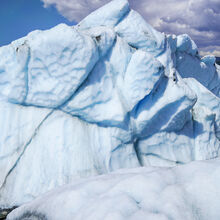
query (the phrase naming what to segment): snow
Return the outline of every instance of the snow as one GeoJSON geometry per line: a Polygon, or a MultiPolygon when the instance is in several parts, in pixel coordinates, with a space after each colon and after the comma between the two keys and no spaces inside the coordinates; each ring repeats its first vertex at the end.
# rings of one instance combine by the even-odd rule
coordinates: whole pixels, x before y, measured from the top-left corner
{"type": "Polygon", "coordinates": [[[189,220],[204,219],[209,219],[216,220],[220,218],[219,208],[220,196],[219,186],[220,182],[220,159],[200,162],[195,162],[185,165],[172,168],[154,168],[150,167],[146,168],[126,169],[106,175],[81,180],[49,192],[33,201],[24,205],[10,213],[7,220],[24,219],[25,215],[30,218],[44,216],[43,219],[54,220],[62,219],[69,220],[69,219],[82,220],[86,219],[91,220],[122,220],[126,219],[133,220],[151,219],[160,220],[176,219],[180,220],[191,219],[189,220]]]}
{"type": "MultiPolygon", "coordinates": [[[[196,45],[188,35],[166,35],[155,30],[136,12],[130,9],[127,0],[114,0],[105,6],[92,13],[77,25],[73,27],[61,24],[49,30],[31,32],[25,37],[17,40],[6,46],[0,48],[0,189],[0,207],[10,207],[28,202],[47,191],[67,183],[76,182],[81,178],[104,174],[124,168],[136,168],[142,166],[148,167],[153,166],[170,167],[191,162],[195,160],[213,159],[219,156],[220,150],[220,67],[214,64],[215,59],[211,56],[200,58],[196,45]]],[[[119,215],[115,212],[109,214],[110,219],[119,215]]],[[[144,211],[141,215],[145,216],[144,211]]]]}

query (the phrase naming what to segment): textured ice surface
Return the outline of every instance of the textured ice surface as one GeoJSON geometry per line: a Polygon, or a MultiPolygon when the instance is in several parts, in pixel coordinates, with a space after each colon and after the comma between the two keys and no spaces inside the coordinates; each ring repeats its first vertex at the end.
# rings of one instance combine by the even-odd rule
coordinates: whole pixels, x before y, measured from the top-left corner
{"type": "MultiPolygon", "coordinates": [[[[22,155],[22,157],[11,174],[7,176],[5,184],[1,191],[1,202],[4,201],[2,205],[19,204],[20,201],[25,202],[30,200],[37,196],[40,192],[42,193],[65,183],[71,182],[80,177],[86,177],[90,175],[97,175],[121,168],[138,167],[139,163],[132,142],[129,143],[132,137],[118,128],[112,127],[104,128],[93,124],[89,124],[65,114],[60,111],[55,111],[47,117],[42,124],[35,137],[28,143],[28,147],[22,155]],[[123,140],[117,140],[118,136],[123,140]],[[41,162],[39,163],[39,157],[41,162]]],[[[5,164],[1,163],[3,171],[5,164]]]]}
{"type": "Polygon", "coordinates": [[[198,53],[198,49],[194,41],[186,34],[182,34],[177,37],[176,45],[177,49],[177,51],[181,52],[185,52],[193,56],[197,55],[198,53]]]}
{"type": "Polygon", "coordinates": [[[172,168],[154,168],[150,167],[146,168],[128,169],[123,170],[110,174],[79,181],[73,184],[67,185],[50,192],[30,203],[24,205],[10,213],[7,220],[19,220],[29,216],[30,220],[35,217],[46,220],[56,220],[60,219],[71,220],[71,219],[78,220],[128,220],[143,220],[147,219],[152,220],[166,220],[173,219],[184,220],[188,219],[192,220],[205,219],[209,219],[216,220],[220,219],[219,207],[220,199],[220,192],[219,188],[220,180],[220,161],[219,159],[203,162],[195,162],[185,165],[172,168]]]}
{"type": "Polygon", "coordinates": [[[166,35],[155,30],[136,12],[130,9],[127,0],[114,0],[105,6],[92,13],[77,25],[73,27],[61,24],[49,30],[32,32],[25,37],[17,40],[6,46],[0,48],[0,195],[0,207],[9,207],[27,202],[47,191],[63,184],[76,181],[78,178],[107,173],[122,168],[132,168],[152,165],[169,167],[197,160],[213,159],[219,156],[220,140],[220,67],[214,64],[215,59],[211,56],[200,58],[196,45],[188,35],[166,35]]]}
{"type": "Polygon", "coordinates": [[[126,71],[124,75],[121,87],[122,88],[122,92],[127,103],[129,111],[131,111],[138,103],[141,100],[146,96],[150,94],[150,93],[154,87],[154,86],[164,74],[164,68],[162,64],[152,56],[150,54],[140,50],[136,50],[138,51],[135,51],[131,58],[126,71]]]}
{"type": "Polygon", "coordinates": [[[215,65],[213,61],[214,57],[212,56],[206,57],[202,59],[201,59],[197,56],[193,56],[187,53],[183,52],[177,52],[176,55],[176,68],[179,72],[182,77],[185,78],[191,77],[194,78],[207,88],[217,96],[220,97],[220,72],[216,65],[215,65]]]}
{"type": "Polygon", "coordinates": [[[129,11],[129,5],[127,0],[113,0],[113,1],[107,4],[101,8],[97,10],[89,15],[84,19],[77,25],[80,30],[89,29],[93,27],[100,26],[114,27],[116,25],[122,20],[123,20],[126,15],[129,11]]]}
{"type": "Polygon", "coordinates": [[[158,32],[154,29],[148,24],[145,21],[136,11],[130,10],[130,11],[126,17],[115,27],[115,29],[119,36],[120,36],[125,39],[128,43],[128,44],[137,49],[140,49],[151,52],[151,53],[156,54],[160,53],[164,48],[164,34],[158,32]]]}
{"type": "Polygon", "coordinates": [[[40,112],[38,109],[31,107],[26,107],[8,103],[4,102],[0,102],[0,125],[1,123],[0,130],[1,137],[0,148],[0,186],[2,186],[7,175],[8,175],[19,160],[20,157],[23,153],[28,144],[36,134],[38,128],[43,122],[50,113],[52,111],[47,109],[42,109],[40,112]]]}
{"type": "Polygon", "coordinates": [[[89,36],[80,34],[77,30],[64,24],[60,24],[52,29],[43,32],[41,31],[36,31],[31,33],[26,37],[14,42],[10,45],[4,47],[0,49],[0,56],[4,58],[0,62],[2,81],[1,79],[2,89],[1,94],[5,95],[10,99],[15,102],[28,105],[47,107],[57,107],[66,102],[71,95],[73,95],[76,90],[86,78],[99,57],[97,48],[94,41],[89,36]],[[5,59],[4,54],[8,54],[5,59]],[[10,79],[10,83],[6,81],[10,79]]]}

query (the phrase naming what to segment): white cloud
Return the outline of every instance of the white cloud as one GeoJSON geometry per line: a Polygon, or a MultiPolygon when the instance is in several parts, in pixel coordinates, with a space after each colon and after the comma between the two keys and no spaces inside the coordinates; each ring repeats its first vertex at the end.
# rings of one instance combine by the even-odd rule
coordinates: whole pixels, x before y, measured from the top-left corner
{"type": "Polygon", "coordinates": [[[108,2],[110,2],[110,0],[40,0],[43,2],[45,7],[48,7],[52,5],[56,7],[60,14],[61,14],[65,17],[71,21],[79,21],[89,14],[90,13],[108,2]]]}
{"type": "MultiPolygon", "coordinates": [[[[215,47],[220,46],[220,0],[129,0],[131,7],[139,12],[146,20],[149,23],[158,30],[167,33],[181,34],[185,33],[189,34],[195,41],[201,49],[209,47],[207,46],[213,46],[215,47]]],[[[46,8],[53,4],[60,13],[71,21],[75,21],[77,22],[99,7],[110,1],[111,0],[40,0],[44,2],[46,8]]],[[[216,49],[216,55],[219,49],[216,49]]]]}
{"type": "Polygon", "coordinates": [[[213,55],[217,57],[220,57],[220,51],[215,50],[213,51],[207,51],[209,52],[204,51],[200,51],[200,55],[202,56],[209,55],[213,55]]]}
{"type": "Polygon", "coordinates": [[[200,55],[204,56],[205,55],[210,55],[208,54],[214,55],[218,57],[220,57],[220,46],[206,46],[208,47],[201,48],[200,51],[200,55]]]}

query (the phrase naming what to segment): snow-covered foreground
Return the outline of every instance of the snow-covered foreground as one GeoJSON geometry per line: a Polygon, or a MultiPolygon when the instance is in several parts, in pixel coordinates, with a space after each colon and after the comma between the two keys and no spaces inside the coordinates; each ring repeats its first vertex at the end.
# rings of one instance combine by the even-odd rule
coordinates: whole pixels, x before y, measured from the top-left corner
{"type": "Polygon", "coordinates": [[[115,0],[89,15],[77,25],[73,27],[61,24],[49,30],[31,32],[25,37],[17,40],[6,46],[0,48],[0,207],[6,208],[21,205],[54,188],[72,182],[77,182],[79,178],[104,174],[124,168],[135,168],[143,166],[153,166],[170,167],[198,160],[212,159],[220,156],[220,67],[215,64],[215,56],[200,57],[196,44],[188,35],[166,35],[157,31],[148,24],[144,20],[138,13],[129,8],[128,0],[115,0]]]}
{"type": "Polygon", "coordinates": [[[61,219],[70,220],[147,220],[220,220],[220,215],[219,209],[220,203],[220,159],[197,162],[171,168],[162,168],[154,167],[130,169],[126,169],[106,175],[103,175],[79,181],[73,184],[64,186],[52,191],[37,199],[15,210],[8,216],[7,220],[21,220],[26,219],[51,220],[59,220],[61,219]]]}

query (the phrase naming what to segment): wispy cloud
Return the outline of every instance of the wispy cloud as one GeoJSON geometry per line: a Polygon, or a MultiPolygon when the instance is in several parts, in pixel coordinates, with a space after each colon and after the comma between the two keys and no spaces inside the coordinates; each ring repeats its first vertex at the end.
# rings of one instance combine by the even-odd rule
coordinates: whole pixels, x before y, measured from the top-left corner
{"type": "Polygon", "coordinates": [[[86,16],[93,11],[102,6],[108,2],[112,1],[110,0],[40,0],[45,3],[44,4],[45,7],[48,7],[52,5],[56,7],[59,12],[65,17],[71,21],[75,21],[77,22],[84,18],[86,16]]]}
{"type": "Polygon", "coordinates": [[[201,51],[200,49],[200,54],[204,56],[204,55],[211,54],[216,55],[214,56],[220,57],[220,46],[219,46],[213,45],[215,46],[211,46],[203,47],[201,51]]]}
{"type": "MultiPolygon", "coordinates": [[[[149,23],[158,30],[167,33],[181,34],[185,33],[189,34],[196,42],[203,54],[207,52],[212,52],[219,56],[220,50],[219,51],[220,43],[220,0],[129,0],[131,7],[139,12],[146,20],[149,23]]],[[[94,10],[110,1],[111,0],[42,0],[46,6],[54,5],[61,14],[70,20],[78,22],[79,21],[94,10]]]]}

